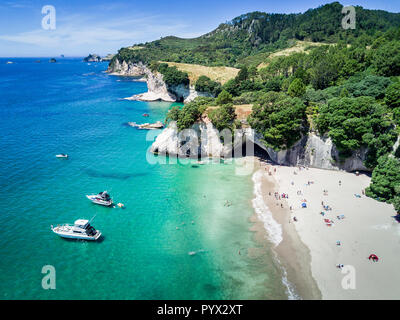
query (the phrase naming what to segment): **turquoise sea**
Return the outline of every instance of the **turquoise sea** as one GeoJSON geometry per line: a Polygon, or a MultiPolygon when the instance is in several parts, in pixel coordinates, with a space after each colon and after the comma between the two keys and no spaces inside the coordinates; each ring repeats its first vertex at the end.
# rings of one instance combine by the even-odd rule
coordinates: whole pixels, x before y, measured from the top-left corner
{"type": "Polygon", "coordinates": [[[57,59],[57,63],[50,63],[44,58],[0,59],[0,188],[2,195],[0,205],[0,299],[274,299],[287,298],[286,289],[281,280],[281,270],[273,261],[271,252],[253,241],[249,219],[254,213],[251,203],[253,192],[251,176],[238,176],[234,174],[235,164],[186,165],[182,164],[166,165],[149,163],[146,157],[151,141],[146,141],[147,131],[126,126],[127,121],[144,122],[163,121],[166,113],[172,104],[128,101],[119,99],[146,91],[146,83],[106,74],[107,63],[85,63],[80,59],[57,59]],[[50,226],[65,223],[72,223],[79,218],[94,218],[92,225],[104,234],[99,242],[70,241],[60,238],[51,232],[50,226]],[[125,209],[100,207],[92,204],[85,198],[86,194],[99,192],[107,189],[115,201],[125,204],[125,209]],[[43,276],[42,267],[46,265],[53,265],[56,271],[56,290],[44,290],[41,285],[43,276]],[[69,159],[56,159],[56,153],[69,153],[69,159]],[[249,254],[253,248],[262,254],[249,254]],[[142,113],[150,113],[150,118],[143,118],[142,113]],[[233,205],[223,206],[227,200],[233,205]],[[5,64],[10,60],[16,63],[5,64]]]}

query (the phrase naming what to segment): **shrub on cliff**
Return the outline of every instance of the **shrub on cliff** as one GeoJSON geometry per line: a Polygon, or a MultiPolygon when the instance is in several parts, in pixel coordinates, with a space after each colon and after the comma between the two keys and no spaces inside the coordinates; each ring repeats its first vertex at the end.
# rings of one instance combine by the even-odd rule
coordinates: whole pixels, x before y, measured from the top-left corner
{"type": "Polygon", "coordinates": [[[284,93],[269,92],[260,98],[259,103],[254,106],[251,114],[248,118],[248,121],[252,128],[263,134],[264,139],[268,146],[278,150],[289,148],[302,137],[300,135],[308,130],[306,118],[306,107],[302,101],[297,97],[293,98],[284,93]]]}
{"type": "Polygon", "coordinates": [[[217,96],[221,91],[221,84],[218,82],[212,80],[208,77],[203,75],[204,76],[200,76],[196,82],[195,86],[195,90],[201,92],[210,93],[214,96],[217,96]]]}
{"type": "Polygon", "coordinates": [[[174,66],[173,67],[169,67],[167,63],[162,63],[158,65],[158,72],[159,72],[163,75],[163,79],[165,83],[169,86],[174,86],[183,85],[185,86],[189,85],[189,78],[187,73],[179,70],[174,66]]]}
{"type": "Polygon", "coordinates": [[[379,158],[378,163],[373,172],[370,186],[366,190],[366,195],[372,198],[378,199],[382,201],[386,201],[390,203],[393,203],[397,212],[400,212],[400,160],[396,158],[387,155],[379,158]]]}
{"type": "Polygon", "coordinates": [[[369,149],[365,163],[366,167],[373,168],[377,163],[377,159],[386,153],[390,152],[396,138],[396,134],[393,127],[393,123],[387,115],[387,110],[385,106],[377,103],[373,97],[362,97],[352,98],[346,97],[330,99],[327,104],[322,104],[319,109],[319,114],[314,121],[320,134],[328,133],[334,143],[340,152],[341,157],[347,157],[351,155],[353,151],[358,149],[363,146],[369,149]]]}
{"type": "Polygon", "coordinates": [[[201,115],[206,110],[207,106],[211,104],[213,99],[204,97],[198,97],[192,101],[186,104],[183,107],[175,106],[168,111],[166,118],[166,122],[176,121],[177,127],[179,131],[189,128],[197,121],[199,120],[201,115]]]}
{"type": "Polygon", "coordinates": [[[218,96],[216,99],[216,103],[219,105],[228,104],[228,103],[232,103],[232,95],[228,92],[225,90],[223,90],[218,96]]]}
{"type": "Polygon", "coordinates": [[[220,131],[224,130],[225,129],[230,129],[232,133],[234,127],[234,123],[236,116],[234,107],[230,104],[225,104],[221,106],[216,108],[209,112],[208,116],[215,127],[220,131]]]}

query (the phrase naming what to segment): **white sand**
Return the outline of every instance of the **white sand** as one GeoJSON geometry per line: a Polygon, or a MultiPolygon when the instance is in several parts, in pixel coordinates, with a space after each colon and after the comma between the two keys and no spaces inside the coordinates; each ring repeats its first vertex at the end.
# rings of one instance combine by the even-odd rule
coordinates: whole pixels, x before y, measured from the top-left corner
{"type": "MultiPolygon", "coordinates": [[[[398,270],[400,265],[400,224],[393,219],[395,211],[392,205],[376,201],[363,195],[362,190],[370,184],[370,178],[364,175],[357,176],[351,173],[331,171],[318,169],[306,169],[300,170],[294,167],[272,166],[270,171],[278,170],[271,177],[262,169],[266,178],[274,182],[280,194],[285,193],[289,194],[289,199],[276,202],[292,207],[290,223],[294,224],[302,242],[310,249],[311,257],[311,270],[324,299],[400,299],[400,274],[398,270]],[[335,266],[339,264],[354,266],[355,273],[355,289],[343,289],[342,280],[348,276],[335,266]],[[375,263],[367,259],[372,252],[381,259],[375,263]],[[326,226],[324,218],[332,219],[335,223],[330,227],[326,226]],[[327,211],[322,208],[321,201],[330,206],[333,210],[327,211]],[[301,199],[307,199],[307,208],[301,208],[301,199]],[[337,216],[342,214],[346,217],[342,220],[338,220],[337,216]],[[307,181],[314,181],[312,185],[307,185],[307,181]],[[356,198],[354,194],[360,194],[362,198],[356,198]],[[323,194],[324,189],[328,190],[328,195],[323,194]],[[336,245],[337,240],[341,241],[341,246],[336,245]],[[297,195],[298,190],[302,190],[302,195],[297,195]],[[320,214],[321,210],[326,213],[324,217],[320,214]],[[297,218],[297,222],[293,222],[293,216],[297,218]],[[296,171],[297,175],[292,174],[296,171]]],[[[271,189],[273,198],[274,193],[271,189]]]]}

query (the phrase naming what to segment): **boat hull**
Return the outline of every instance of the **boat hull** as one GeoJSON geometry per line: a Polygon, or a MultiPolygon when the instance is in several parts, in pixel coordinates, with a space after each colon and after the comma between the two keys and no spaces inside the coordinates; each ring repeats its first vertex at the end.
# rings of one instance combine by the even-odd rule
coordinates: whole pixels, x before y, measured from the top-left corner
{"type": "Polygon", "coordinates": [[[108,206],[107,207],[112,205],[113,203],[113,201],[112,200],[108,201],[104,201],[96,198],[96,196],[90,195],[86,195],[87,198],[91,201],[92,201],[92,203],[104,206],[108,206]]]}
{"type": "Polygon", "coordinates": [[[63,238],[72,239],[82,240],[95,241],[99,239],[101,235],[101,233],[99,230],[94,236],[84,235],[75,235],[67,233],[57,231],[53,229],[53,232],[59,236],[63,238]]]}

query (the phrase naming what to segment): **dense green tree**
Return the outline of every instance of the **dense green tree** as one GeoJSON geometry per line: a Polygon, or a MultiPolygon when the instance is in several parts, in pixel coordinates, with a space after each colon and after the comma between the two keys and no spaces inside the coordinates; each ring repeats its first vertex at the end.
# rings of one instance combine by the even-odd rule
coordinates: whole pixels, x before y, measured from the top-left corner
{"type": "Polygon", "coordinates": [[[353,151],[358,149],[364,146],[369,148],[369,150],[366,162],[366,166],[372,168],[376,165],[377,158],[391,151],[393,144],[396,139],[396,134],[393,127],[393,124],[387,116],[387,111],[385,107],[379,104],[371,97],[360,97],[354,98],[344,97],[342,98],[333,98],[319,108],[319,115],[315,120],[317,128],[321,134],[328,133],[343,157],[351,155],[353,151]]]}
{"type": "Polygon", "coordinates": [[[382,44],[384,45],[378,47],[373,55],[373,60],[372,64],[378,74],[384,76],[390,77],[391,76],[395,76],[400,74],[400,41],[393,41],[382,44]]]}
{"type": "Polygon", "coordinates": [[[306,87],[302,80],[299,78],[295,78],[290,85],[288,89],[288,94],[293,97],[301,97],[305,94],[306,90],[306,87]]]}
{"type": "Polygon", "coordinates": [[[236,116],[234,107],[230,104],[225,104],[212,110],[208,115],[211,121],[216,128],[220,131],[224,129],[229,129],[233,132],[234,119],[235,121],[236,116]]]}
{"type": "Polygon", "coordinates": [[[204,97],[197,97],[197,98],[181,107],[177,106],[171,108],[166,116],[166,122],[176,121],[177,126],[178,130],[182,130],[191,127],[194,123],[200,119],[200,117],[205,111],[213,99],[204,97]]]}
{"type": "Polygon", "coordinates": [[[386,92],[385,98],[385,102],[389,107],[393,109],[398,108],[400,107],[400,82],[396,82],[387,87],[386,92]]]}
{"type": "Polygon", "coordinates": [[[217,96],[221,91],[221,85],[219,82],[213,81],[208,77],[203,75],[198,78],[198,79],[195,84],[195,90],[201,92],[211,93],[213,96],[217,96]]]}
{"type": "Polygon", "coordinates": [[[366,194],[370,197],[384,201],[392,202],[394,204],[397,211],[400,212],[400,160],[396,158],[387,155],[379,158],[378,163],[373,172],[370,186],[366,190],[366,194]]]}
{"type": "Polygon", "coordinates": [[[248,79],[249,77],[249,75],[248,70],[246,66],[243,66],[240,70],[236,77],[236,80],[239,81],[243,81],[248,79]]]}
{"type": "Polygon", "coordinates": [[[307,124],[305,111],[306,107],[299,98],[293,98],[283,93],[269,92],[260,98],[260,102],[253,107],[253,111],[248,120],[252,128],[263,134],[264,139],[267,145],[277,150],[289,148],[297,141],[301,138],[301,134],[307,131],[307,124]]]}
{"type": "Polygon", "coordinates": [[[216,103],[219,105],[223,105],[225,104],[232,103],[232,95],[228,92],[225,90],[223,90],[218,96],[216,99],[216,103]]]}
{"type": "Polygon", "coordinates": [[[173,67],[169,67],[167,63],[163,63],[158,65],[158,71],[163,75],[163,79],[164,81],[168,86],[189,85],[189,78],[187,73],[179,70],[174,66],[173,67]]]}

